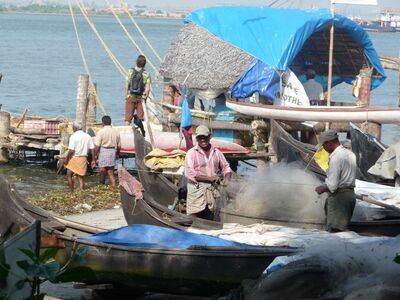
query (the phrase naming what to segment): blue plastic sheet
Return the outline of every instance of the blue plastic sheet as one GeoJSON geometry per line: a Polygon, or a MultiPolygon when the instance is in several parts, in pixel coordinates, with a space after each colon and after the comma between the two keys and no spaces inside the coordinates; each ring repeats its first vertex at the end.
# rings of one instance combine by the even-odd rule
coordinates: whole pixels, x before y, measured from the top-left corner
{"type": "Polygon", "coordinates": [[[214,247],[227,247],[250,248],[258,247],[249,245],[237,243],[219,238],[202,234],[193,233],[151,225],[137,224],[139,225],[131,225],[107,232],[96,234],[91,236],[81,237],[82,239],[99,242],[126,246],[150,248],[182,249],[186,249],[197,246],[214,247]]]}
{"type": "MultiPolygon", "coordinates": [[[[193,12],[185,18],[185,22],[192,22],[202,27],[230,44],[243,50],[258,59],[271,69],[287,71],[296,56],[300,52],[308,38],[313,34],[330,26],[332,21],[330,11],[326,9],[316,10],[281,9],[266,7],[249,7],[237,6],[227,7],[226,6],[201,9],[193,12]]],[[[363,50],[365,57],[383,78],[373,78],[371,86],[375,88],[381,84],[386,77],[378,56],[368,35],[358,24],[343,16],[336,14],[334,20],[335,28],[344,29],[363,50]]],[[[334,83],[346,82],[351,83],[354,78],[340,78],[334,83]]],[[[245,76],[252,76],[254,66],[249,66],[245,76]]],[[[242,76],[242,84],[252,81],[242,76]]],[[[251,88],[255,88],[255,81],[251,88]]],[[[238,86],[237,88],[246,89],[238,86]]]]}
{"type": "Polygon", "coordinates": [[[180,123],[181,128],[183,128],[188,127],[192,125],[192,117],[186,97],[184,97],[183,100],[182,104],[181,121],[181,125],[180,123]]]}
{"type": "Polygon", "coordinates": [[[242,76],[234,85],[231,89],[231,96],[237,98],[246,98],[251,96],[254,92],[258,92],[261,95],[273,100],[276,96],[279,91],[280,87],[280,78],[277,72],[272,68],[263,62],[255,58],[249,66],[248,69],[242,76]]]}

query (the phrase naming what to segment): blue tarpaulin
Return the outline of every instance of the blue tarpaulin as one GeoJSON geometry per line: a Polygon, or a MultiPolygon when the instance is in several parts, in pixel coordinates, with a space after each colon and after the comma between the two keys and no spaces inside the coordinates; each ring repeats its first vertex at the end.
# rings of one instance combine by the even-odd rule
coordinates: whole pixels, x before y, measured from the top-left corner
{"type": "Polygon", "coordinates": [[[82,239],[99,242],[126,246],[152,248],[182,249],[186,249],[197,246],[210,247],[226,247],[249,248],[258,247],[249,245],[237,243],[208,235],[192,233],[178,230],[151,225],[137,224],[123,227],[107,232],[97,234],[90,236],[81,237],[82,239]]]}
{"type": "MultiPolygon", "coordinates": [[[[256,84],[261,85],[260,80],[270,80],[275,77],[271,74],[272,70],[287,71],[297,55],[302,49],[307,40],[315,33],[328,28],[332,22],[330,11],[326,9],[315,10],[281,9],[266,7],[253,7],[233,6],[231,7],[217,7],[201,9],[193,12],[185,18],[185,22],[192,22],[200,26],[232,45],[254,56],[256,60],[252,62],[248,69],[234,88],[232,93],[233,97],[239,91],[252,90],[257,89],[256,84]],[[259,74],[267,75],[262,79],[259,74]],[[259,78],[256,83],[254,78],[259,78]]],[[[363,28],[353,21],[341,15],[336,14],[334,18],[334,26],[338,29],[344,29],[352,39],[363,51],[364,55],[382,78],[373,77],[371,87],[376,88],[383,82],[386,76],[378,56],[368,35],[363,28]]],[[[342,77],[335,77],[333,84],[344,82],[351,83],[355,77],[342,77]]],[[[321,77],[321,83],[326,86],[326,79],[321,77]]],[[[268,96],[266,92],[261,90],[261,94],[268,96]]],[[[302,75],[293,70],[298,76],[302,75]]]]}

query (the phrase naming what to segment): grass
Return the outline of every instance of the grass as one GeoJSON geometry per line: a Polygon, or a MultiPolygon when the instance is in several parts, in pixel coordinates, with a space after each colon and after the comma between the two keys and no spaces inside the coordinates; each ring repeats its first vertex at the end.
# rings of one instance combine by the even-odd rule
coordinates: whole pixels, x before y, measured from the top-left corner
{"type": "Polygon", "coordinates": [[[81,191],[77,191],[73,193],[66,189],[49,191],[48,193],[42,194],[35,194],[28,198],[31,203],[46,210],[54,212],[60,215],[67,215],[99,210],[114,208],[116,206],[120,206],[120,199],[119,188],[108,185],[97,185],[81,191]],[[91,211],[84,208],[77,208],[75,207],[81,204],[86,204],[92,206],[91,211]]]}

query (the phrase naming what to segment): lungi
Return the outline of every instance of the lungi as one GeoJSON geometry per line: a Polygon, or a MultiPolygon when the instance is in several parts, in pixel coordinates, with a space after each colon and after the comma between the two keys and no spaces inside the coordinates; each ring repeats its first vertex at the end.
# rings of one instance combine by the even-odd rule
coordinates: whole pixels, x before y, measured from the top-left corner
{"type": "Polygon", "coordinates": [[[342,188],[344,189],[339,189],[334,193],[330,193],[326,200],[325,207],[325,213],[327,218],[326,223],[326,230],[331,232],[334,231],[343,231],[347,229],[353,213],[356,201],[354,189],[350,188],[342,188]]]}
{"type": "Polygon", "coordinates": [[[115,166],[116,154],[116,149],[114,148],[107,148],[101,147],[100,150],[98,158],[98,166],[101,167],[111,167],[115,166]]]}
{"type": "Polygon", "coordinates": [[[70,170],[74,173],[81,176],[85,176],[86,175],[87,167],[87,157],[85,156],[73,156],[65,167],[70,170]]]}
{"type": "Polygon", "coordinates": [[[215,212],[217,207],[217,203],[216,202],[220,195],[218,190],[210,183],[199,182],[198,184],[193,184],[195,183],[188,182],[187,186],[187,190],[186,211],[188,215],[198,213],[204,210],[208,207],[211,212],[215,212]]]}

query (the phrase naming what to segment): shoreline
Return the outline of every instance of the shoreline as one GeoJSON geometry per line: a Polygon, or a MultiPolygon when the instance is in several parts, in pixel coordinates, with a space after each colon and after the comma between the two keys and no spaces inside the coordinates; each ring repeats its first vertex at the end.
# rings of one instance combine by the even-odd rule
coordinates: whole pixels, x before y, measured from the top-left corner
{"type": "MultiPolygon", "coordinates": [[[[70,16],[70,14],[68,13],[52,13],[32,12],[11,11],[0,11],[0,15],[3,14],[7,15],[5,14],[13,15],[11,14],[20,15],[37,15],[42,16],[40,15],[47,16],[70,16]]],[[[173,17],[152,16],[134,16],[136,15],[132,16],[139,19],[156,19],[177,20],[182,20],[185,18],[173,17]]],[[[96,17],[113,17],[113,15],[111,14],[103,13],[105,14],[99,13],[94,13],[96,14],[91,14],[91,16],[96,17]]],[[[75,15],[77,16],[84,17],[81,13],[76,13],[75,15]]],[[[122,14],[118,16],[129,16],[126,14],[122,14]]]]}

